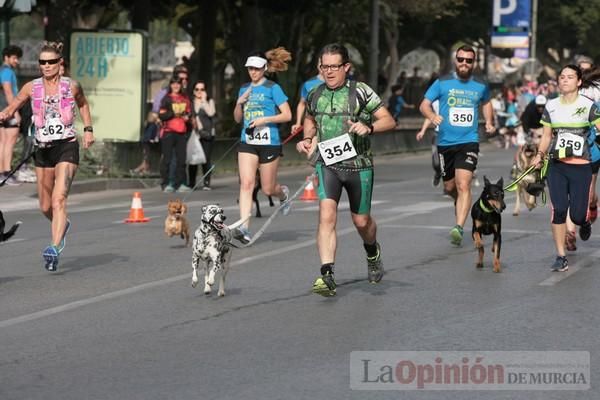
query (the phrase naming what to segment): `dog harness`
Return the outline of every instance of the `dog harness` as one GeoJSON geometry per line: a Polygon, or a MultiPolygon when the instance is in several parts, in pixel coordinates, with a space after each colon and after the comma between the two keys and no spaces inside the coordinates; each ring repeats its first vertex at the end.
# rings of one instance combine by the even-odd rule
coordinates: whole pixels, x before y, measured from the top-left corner
{"type": "Polygon", "coordinates": [[[71,88],[71,80],[66,77],[61,77],[59,83],[59,91],[58,95],[52,96],[46,96],[44,87],[43,78],[37,78],[32,83],[31,103],[36,140],[40,143],[48,143],[72,138],[76,136],[76,132],[73,125],[74,117],[75,100],[71,88]]]}

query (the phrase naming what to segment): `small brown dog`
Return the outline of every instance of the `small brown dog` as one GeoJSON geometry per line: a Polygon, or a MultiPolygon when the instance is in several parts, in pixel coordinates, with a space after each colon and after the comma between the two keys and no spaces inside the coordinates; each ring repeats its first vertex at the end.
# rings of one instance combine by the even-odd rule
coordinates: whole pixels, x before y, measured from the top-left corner
{"type": "Polygon", "coordinates": [[[165,221],[165,232],[169,238],[177,234],[186,241],[185,246],[189,246],[190,240],[190,231],[189,224],[185,215],[187,211],[187,206],[179,199],[174,200],[169,200],[168,205],[168,215],[165,221]]]}

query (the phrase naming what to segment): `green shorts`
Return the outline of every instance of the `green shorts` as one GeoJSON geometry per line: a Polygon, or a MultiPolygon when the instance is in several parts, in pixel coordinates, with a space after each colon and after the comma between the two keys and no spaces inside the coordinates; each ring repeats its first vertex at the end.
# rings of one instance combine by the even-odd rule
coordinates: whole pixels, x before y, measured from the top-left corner
{"type": "Polygon", "coordinates": [[[319,181],[318,192],[320,200],[327,199],[331,199],[338,203],[342,192],[342,188],[344,188],[348,196],[351,212],[355,214],[370,214],[373,187],[374,173],[373,168],[357,170],[340,169],[325,165],[321,163],[317,163],[316,170],[319,181]]]}

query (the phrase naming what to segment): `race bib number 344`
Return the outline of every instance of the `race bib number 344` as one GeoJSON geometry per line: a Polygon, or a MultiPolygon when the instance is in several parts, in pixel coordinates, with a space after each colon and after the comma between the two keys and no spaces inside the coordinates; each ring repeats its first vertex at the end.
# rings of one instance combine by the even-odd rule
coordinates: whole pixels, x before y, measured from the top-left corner
{"type": "Polygon", "coordinates": [[[319,151],[323,159],[324,163],[328,166],[335,163],[349,159],[356,156],[357,154],[350,138],[349,134],[344,134],[344,135],[330,139],[326,141],[318,143],[319,151]]]}
{"type": "Polygon", "coordinates": [[[254,128],[251,133],[247,133],[246,140],[246,144],[259,145],[270,145],[271,143],[270,128],[267,126],[261,126],[263,127],[254,128]]]}
{"type": "Polygon", "coordinates": [[[469,127],[473,126],[474,120],[474,109],[465,107],[451,107],[449,110],[449,115],[450,121],[449,121],[452,126],[465,127],[469,127]]]}

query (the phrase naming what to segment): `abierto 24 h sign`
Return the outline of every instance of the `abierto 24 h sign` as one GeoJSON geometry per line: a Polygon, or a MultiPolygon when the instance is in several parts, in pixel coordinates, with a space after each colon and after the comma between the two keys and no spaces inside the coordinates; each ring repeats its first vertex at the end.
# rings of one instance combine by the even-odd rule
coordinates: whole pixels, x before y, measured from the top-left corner
{"type": "Polygon", "coordinates": [[[91,108],[95,136],[100,139],[131,141],[138,141],[145,117],[146,84],[145,79],[147,66],[146,45],[146,37],[142,32],[130,31],[74,31],[71,36],[70,47],[70,76],[81,84],[91,108]]]}

